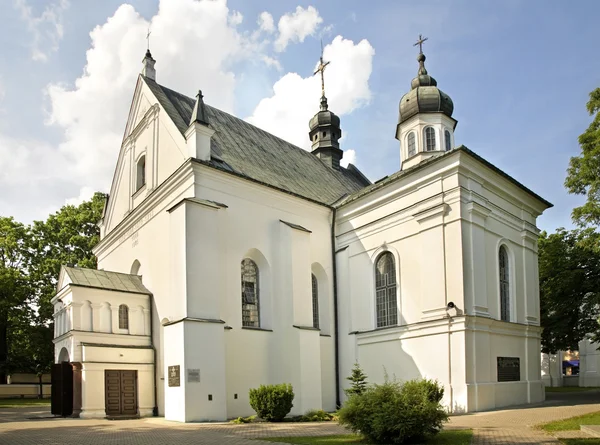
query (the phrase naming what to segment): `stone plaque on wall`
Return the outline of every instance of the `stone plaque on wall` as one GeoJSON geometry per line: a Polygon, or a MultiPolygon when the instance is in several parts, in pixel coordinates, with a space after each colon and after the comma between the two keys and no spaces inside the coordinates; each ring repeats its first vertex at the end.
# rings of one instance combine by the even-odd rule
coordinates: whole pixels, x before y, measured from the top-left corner
{"type": "Polygon", "coordinates": [[[187,369],[187,382],[190,383],[199,383],[200,381],[200,369],[187,369]]]}
{"type": "Polygon", "coordinates": [[[179,387],[180,385],[180,365],[177,365],[173,366],[169,366],[168,369],[168,386],[171,387],[179,387]]]}
{"type": "Polygon", "coordinates": [[[517,357],[497,357],[497,370],[498,382],[520,381],[520,359],[517,357]]]}

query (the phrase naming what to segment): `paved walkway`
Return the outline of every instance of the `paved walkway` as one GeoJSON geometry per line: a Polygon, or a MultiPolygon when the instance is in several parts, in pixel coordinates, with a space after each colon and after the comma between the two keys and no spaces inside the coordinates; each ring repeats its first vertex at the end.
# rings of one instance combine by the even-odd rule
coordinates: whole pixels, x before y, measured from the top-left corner
{"type": "MultiPolygon", "coordinates": [[[[33,408],[0,409],[0,445],[170,445],[228,444],[237,445],[265,445],[270,443],[254,439],[266,437],[327,435],[346,433],[343,428],[334,423],[294,423],[272,424],[181,424],[158,418],[118,421],[50,418],[48,409],[33,408]]],[[[600,392],[549,394],[548,400],[541,405],[451,417],[448,428],[472,428],[474,432],[473,444],[559,444],[557,439],[530,427],[537,424],[600,410],[600,392]]]]}

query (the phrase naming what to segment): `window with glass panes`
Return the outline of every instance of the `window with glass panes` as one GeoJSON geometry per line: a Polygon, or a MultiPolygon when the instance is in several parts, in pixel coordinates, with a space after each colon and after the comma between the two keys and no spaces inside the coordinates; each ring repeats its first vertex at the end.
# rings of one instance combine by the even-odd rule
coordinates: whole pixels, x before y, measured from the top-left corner
{"type": "Polygon", "coordinates": [[[241,263],[241,289],[242,293],[241,297],[242,301],[242,327],[260,327],[259,296],[259,277],[258,268],[255,262],[250,259],[244,259],[241,263]]]}
{"type": "Polygon", "coordinates": [[[395,261],[393,255],[389,252],[385,252],[377,259],[375,271],[376,293],[376,326],[379,328],[398,324],[397,303],[397,295],[396,276],[395,261]]]}
{"type": "Polygon", "coordinates": [[[414,132],[411,132],[408,136],[408,156],[412,156],[416,154],[416,140],[414,132]]]}
{"type": "Polygon", "coordinates": [[[509,261],[507,252],[505,247],[501,245],[499,252],[499,274],[500,296],[500,310],[501,320],[506,321],[510,321],[510,304],[509,261]]]}
{"type": "Polygon", "coordinates": [[[432,151],[436,149],[435,132],[434,128],[430,127],[426,127],[428,128],[425,128],[425,133],[426,151],[432,151]]]}
{"type": "Polygon", "coordinates": [[[319,313],[318,290],[318,281],[315,275],[312,273],[312,298],[313,320],[313,328],[319,328],[319,313]]]}
{"type": "Polygon", "coordinates": [[[129,328],[128,317],[128,306],[123,304],[119,306],[119,329],[127,329],[129,328]]]}

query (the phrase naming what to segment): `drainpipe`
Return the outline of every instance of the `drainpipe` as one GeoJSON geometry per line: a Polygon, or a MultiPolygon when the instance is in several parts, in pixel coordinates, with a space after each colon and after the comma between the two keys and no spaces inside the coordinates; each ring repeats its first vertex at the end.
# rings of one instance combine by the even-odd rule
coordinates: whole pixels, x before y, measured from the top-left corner
{"type": "Polygon", "coordinates": [[[335,242],[335,230],[336,210],[334,207],[332,210],[331,235],[331,244],[333,269],[333,292],[334,314],[334,323],[335,339],[334,343],[335,367],[336,406],[338,409],[341,405],[340,396],[340,375],[339,352],[339,341],[338,320],[338,309],[337,286],[337,268],[335,242]]]}
{"type": "Polygon", "coordinates": [[[153,295],[149,295],[150,309],[150,337],[151,345],[153,353],[153,373],[154,377],[153,379],[154,399],[153,416],[156,417],[158,416],[157,395],[157,358],[156,349],[154,345],[153,338],[153,301],[154,303],[153,295]]]}

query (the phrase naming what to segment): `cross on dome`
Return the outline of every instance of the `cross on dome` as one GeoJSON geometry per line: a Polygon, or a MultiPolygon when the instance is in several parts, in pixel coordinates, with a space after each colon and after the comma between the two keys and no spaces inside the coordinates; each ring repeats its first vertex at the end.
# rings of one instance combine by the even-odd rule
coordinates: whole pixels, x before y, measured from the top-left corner
{"type": "Polygon", "coordinates": [[[428,37],[424,37],[420,34],[419,33],[419,37],[416,43],[413,44],[413,46],[419,46],[420,54],[423,54],[422,48],[422,44],[427,40],[428,40],[428,37]]]}
{"type": "Polygon", "coordinates": [[[323,59],[323,44],[321,39],[321,52],[320,61],[318,66],[314,73],[315,76],[319,72],[321,76],[322,92],[322,97],[325,97],[324,82],[324,74],[325,68],[329,65],[330,61],[325,62],[323,59]]]}

